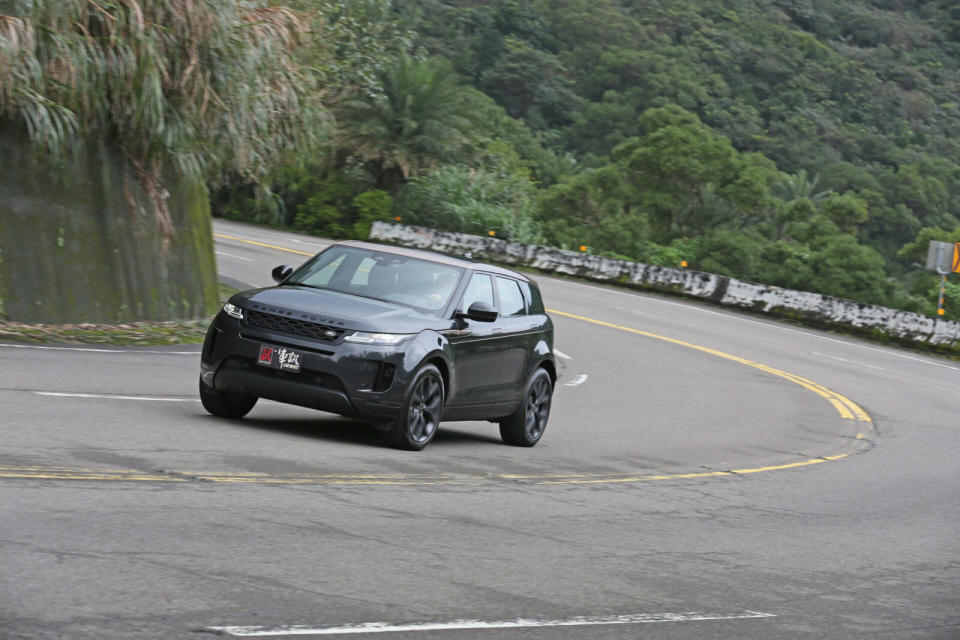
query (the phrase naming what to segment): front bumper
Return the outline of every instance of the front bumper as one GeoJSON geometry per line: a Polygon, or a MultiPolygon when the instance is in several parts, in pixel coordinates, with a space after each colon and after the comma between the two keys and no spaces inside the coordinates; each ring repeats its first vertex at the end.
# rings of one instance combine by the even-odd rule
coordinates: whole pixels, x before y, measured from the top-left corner
{"type": "Polygon", "coordinates": [[[209,327],[201,358],[201,379],[209,386],[351,417],[374,421],[389,421],[399,412],[410,373],[405,365],[404,342],[394,348],[348,343],[341,339],[331,343],[309,340],[245,326],[242,322],[219,313],[209,327]],[[283,371],[257,365],[257,359],[262,345],[295,349],[303,354],[300,372],[283,371]]]}

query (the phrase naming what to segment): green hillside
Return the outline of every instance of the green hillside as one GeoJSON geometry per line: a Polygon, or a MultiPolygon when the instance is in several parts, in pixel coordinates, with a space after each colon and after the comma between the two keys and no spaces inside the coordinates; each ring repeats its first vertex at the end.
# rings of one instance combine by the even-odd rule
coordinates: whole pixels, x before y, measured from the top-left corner
{"type": "MultiPolygon", "coordinates": [[[[339,238],[365,234],[372,219],[388,219],[559,246],[675,266],[685,259],[691,267],[757,281],[931,313],[938,279],[919,268],[928,239],[960,240],[960,6],[950,1],[836,0],[511,1],[363,0],[319,3],[303,0],[289,4],[313,18],[318,35],[303,56],[316,72],[335,125],[326,155],[292,158],[273,171],[266,191],[236,179],[214,193],[214,212],[232,217],[289,226],[339,238]]],[[[960,316],[960,287],[950,287],[947,317],[960,316]]]]}

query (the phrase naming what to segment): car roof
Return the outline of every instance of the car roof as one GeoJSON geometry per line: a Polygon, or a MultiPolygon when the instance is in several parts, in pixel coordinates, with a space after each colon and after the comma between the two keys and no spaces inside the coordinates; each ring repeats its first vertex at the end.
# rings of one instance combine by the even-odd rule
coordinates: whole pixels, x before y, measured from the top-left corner
{"type": "Polygon", "coordinates": [[[451,257],[437,252],[415,249],[362,241],[349,240],[336,243],[338,245],[347,246],[378,251],[450,265],[466,269],[483,271],[501,275],[505,275],[531,283],[530,278],[518,272],[486,263],[451,257]]]}

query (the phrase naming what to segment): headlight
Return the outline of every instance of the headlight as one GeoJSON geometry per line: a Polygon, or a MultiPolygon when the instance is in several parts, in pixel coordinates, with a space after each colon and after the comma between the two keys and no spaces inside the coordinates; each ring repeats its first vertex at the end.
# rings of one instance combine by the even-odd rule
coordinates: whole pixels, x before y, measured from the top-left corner
{"type": "Polygon", "coordinates": [[[243,320],[243,312],[241,308],[228,302],[223,307],[223,311],[229,316],[239,320],[243,320]]]}
{"type": "Polygon", "coordinates": [[[394,345],[398,344],[404,340],[413,336],[415,334],[403,334],[371,333],[358,331],[344,338],[346,342],[362,344],[381,345],[394,345]]]}

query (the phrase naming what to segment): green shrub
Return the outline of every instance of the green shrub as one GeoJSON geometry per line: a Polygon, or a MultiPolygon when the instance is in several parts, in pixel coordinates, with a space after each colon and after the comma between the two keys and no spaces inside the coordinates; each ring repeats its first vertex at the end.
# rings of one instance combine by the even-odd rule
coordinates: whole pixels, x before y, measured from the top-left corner
{"type": "Polygon", "coordinates": [[[370,229],[373,221],[380,220],[386,221],[390,219],[394,199],[385,191],[377,189],[359,194],[351,201],[352,207],[356,214],[355,222],[353,224],[353,233],[354,237],[362,239],[369,237],[370,229]]]}
{"type": "Polygon", "coordinates": [[[457,165],[446,165],[422,177],[412,179],[405,185],[398,198],[396,212],[404,222],[449,231],[485,235],[492,231],[498,237],[533,244],[541,244],[543,240],[539,223],[533,219],[532,204],[533,183],[525,176],[510,173],[475,169],[457,165]]]}

